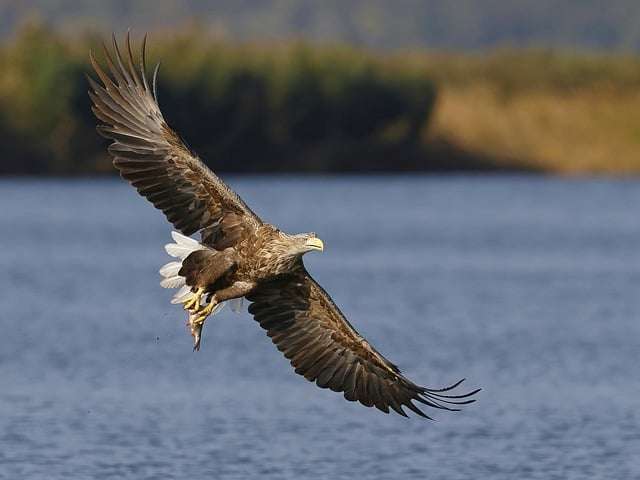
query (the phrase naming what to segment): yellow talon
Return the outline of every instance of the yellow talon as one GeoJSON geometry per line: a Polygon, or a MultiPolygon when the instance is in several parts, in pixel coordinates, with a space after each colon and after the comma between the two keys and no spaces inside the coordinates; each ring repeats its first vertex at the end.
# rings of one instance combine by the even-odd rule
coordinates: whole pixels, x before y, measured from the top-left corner
{"type": "Polygon", "coordinates": [[[204,292],[204,288],[200,287],[197,290],[190,299],[184,302],[184,309],[194,313],[198,312],[200,309],[200,303],[201,297],[204,292]]]}
{"type": "Polygon", "coordinates": [[[198,312],[199,314],[198,319],[203,319],[200,321],[204,322],[207,316],[208,317],[209,316],[218,303],[215,299],[212,298],[210,302],[202,309],[198,312]]]}

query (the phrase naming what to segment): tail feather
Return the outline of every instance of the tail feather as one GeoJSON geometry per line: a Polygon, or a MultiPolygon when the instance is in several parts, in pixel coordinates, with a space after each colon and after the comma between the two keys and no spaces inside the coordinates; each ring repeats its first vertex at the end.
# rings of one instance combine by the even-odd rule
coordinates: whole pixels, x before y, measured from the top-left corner
{"type": "MultiPolygon", "coordinates": [[[[191,253],[197,250],[200,250],[206,248],[194,239],[185,236],[175,231],[170,234],[176,243],[170,243],[165,245],[165,249],[170,256],[183,260],[191,253]]],[[[179,262],[173,262],[165,266],[168,266],[179,262]]]]}
{"type": "Polygon", "coordinates": [[[170,243],[164,246],[168,254],[179,259],[181,261],[171,261],[160,268],[159,273],[163,278],[159,284],[165,288],[182,288],[173,298],[172,303],[178,303],[189,299],[190,289],[186,285],[186,281],[185,277],[179,275],[180,270],[183,262],[192,252],[206,248],[195,240],[174,231],[171,233],[173,240],[177,243],[170,243]]]}
{"type": "Polygon", "coordinates": [[[179,245],[187,247],[191,247],[193,251],[194,250],[201,249],[202,245],[198,241],[194,239],[181,234],[175,231],[172,231],[171,235],[175,242],[179,245]]]}
{"type": "Polygon", "coordinates": [[[183,260],[190,254],[194,251],[201,249],[199,248],[190,248],[192,247],[176,244],[168,244],[164,246],[166,251],[170,256],[183,260]]]}
{"type": "Polygon", "coordinates": [[[188,300],[194,295],[191,291],[190,287],[189,287],[185,285],[175,294],[171,301],[172,304],[176,304],[183,303],[188,300]]]}
{"type": "Polygon", "coordinates": [[[177,275],[183,263],[174,261],[166,264],[158,271],[163,277],[168,278],[172,277],[177,275]]]}
{"type": "MultiPolygon", "coordinates": [[[[186,278],[178,274],[183,266],[184,261],[191,253],[207,248],[195,240],[174,231],[170,234],[175,242],[165,245],[165,249],[169,255],[178,259],[178,261],[171,261],[160,268],[159,272],[162,277],[160,285],[165,288],[179,288],[171,300],[171,304],[179,304],[184,303],[193,298],[194,294],[191,290],[190,286],[186,285],[186,278]]],[[[225,302],[217,305],[210,314],[213,315],[223,308],[225,302]]],[[[242,304],[240,299],[240,302],[233,302],[232,307],[235,311],[240,308],[242,304]]]]}
{"type": "Polygon", "coordinates": [[[178,288],[186,285],[186,282],[184,277],[178,276],[174,276],[172,277],[166,278],[161,281],[160,284],[163,288],[178,288]]]}

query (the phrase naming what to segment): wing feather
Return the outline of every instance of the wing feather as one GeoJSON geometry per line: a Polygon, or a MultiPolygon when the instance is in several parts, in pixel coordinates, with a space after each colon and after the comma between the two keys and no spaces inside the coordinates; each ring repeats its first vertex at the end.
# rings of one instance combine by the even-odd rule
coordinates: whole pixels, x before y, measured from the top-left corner
{"type": "Polygon", "coordinates": [[[101,67],[91,52],[90,60],[100,82],[88,77],[90,89],[89,95],[93,103],[92,110],[101,123],[97,128],[99,134],[113,141],[108,149],[121,176],[127,180],[144,196],[163,212],[171,223],[186,236],[201,230],[204,242],[206,231],[208,239],[214,242],[216,238],[224,238],[227,246],[235,243],[262,223],[237,194],[227,186],[185,146],[179,137],[166,123],[158,105],[155,90],[157,67],[150,87],[146,75],[146,36],[143,41],[138,66],[134,60],[129,34],[126,35],[125,48],[122,52],[114,35],[111,51],[104,45],[104,56],[106,68],[101,67]],[[211,231],[215,231],[216,237],[210,237],[211,231]],[[225,218],[233,221],[225,223],[225,218]]]}
{"type": "Polygon", "coordinates": [[[456,406],[473,402],[472,397],[478,390],[458,395],[449,394],[460,382],[446,388],[437,390],[418,386],[402,375],[398,368],[373,348],[349,323],[328,295],[311,277],[301,264],[295,272],[261,284],[246,297],[251,303],[249,311],[278,348],[291,363],[297,373],[321,387],[344,393],[346,400],[357,401],[366,406],[377,408],[386,413],[392,410],[406,417],[403,406],[423,417],[429,418],[414,402],[438,409],[457,410],[456,406]]]}

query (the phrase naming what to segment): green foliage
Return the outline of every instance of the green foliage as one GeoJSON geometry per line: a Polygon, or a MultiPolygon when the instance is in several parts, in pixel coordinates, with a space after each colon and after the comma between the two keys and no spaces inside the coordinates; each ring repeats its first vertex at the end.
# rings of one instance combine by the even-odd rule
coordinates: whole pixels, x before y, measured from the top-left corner
{"type": "Polygon", "coordinates": [[[68,173],[86,168],[79,156],[88,152],[87,147],[96,143],[86,141],[89,132],[88,115],[82,111],[89,107],[85,97],[84,62],[73,56],[64,41],[52,32],[39,26],[29,26],[20,32],[16,39],[0,51],[0,68],[3,73],[0,82],[0,134],[2,138],[3,160],[0,172],[34,172],[45,171],[56,174],[68,173]]]}
{"type": "MultiPolygon", "coordinates": [[[[434,106],[435,91],[429,78],[410,69],[395,68],[361,52],[343,48],[314,48],[301,44],[278,46],[267,49],[202,40],[201,31],[168,38],[153,39],[149,59],[163,59],[158,85],[160,104],[166,118],[173,128],[184,135],[188,144],[218,170],[254,171],[327,169],[340,163],[355,152],[404,144],[416,144],[434,106]],[[328,157],[322,163],[306,162],[319,149],[328,157]]],[[[3,74],[0,84],[0,134],[5,152],[1,169],[5,172],[29,172],[41,170],[56,174],[99,171],[110,169],[103,143],[94,131],[95,121],[91,114],[84,73],[90,71],[86,56],[91,46],[101,59],[102,52],[94,38],[67,39],[39,26],[29,26],[0,51],[0,64],[3,74]],[[78,51],[78,43],[85,45],[86,51],[78,51]]]]}

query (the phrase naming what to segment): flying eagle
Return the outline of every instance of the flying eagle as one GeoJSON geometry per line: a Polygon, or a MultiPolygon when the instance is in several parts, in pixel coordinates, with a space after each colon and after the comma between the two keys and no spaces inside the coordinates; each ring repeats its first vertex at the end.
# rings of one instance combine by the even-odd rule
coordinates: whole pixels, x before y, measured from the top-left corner
{"type": "Polygon", "coordinates": [[[418,386],[401,374],[400,370],[367,342],[353,327],[325,291],[306,270],[302,258],[306,252],[323,250],[323,242],[313,233],[291,235],[262,220],[189,149],[166,123],[158,104],[156,90],[157,65],[150,85],[146,76],[145,52],[146,36],[143,41],[138,66],[134,60],[128,33],[125,51],[122,55],[114,35],[112,52],[104,45],[106,69],[102,68],[90,53],[90,61],[102,84],[89,77],[92,110],[101,123],[97,128],[99,133],[112,141],[108,150],[119,173],[156,207],[162,211],[178,232],[172,232],[175,243],[166,246],[167,252],[178,260],[161,267],[162,287],[181,288],[171,302],[183,305],[188,314],[188,324],[194,339],[194,350],[199,350],[203,322],[226,302],[246,299],[251,302],[248,310],[299,374],[321,387],[344,393],[345,398],[388,413],[390,409],[406,417],[403,407],[429,419],[413,402],[439,409],[456,410],[461,405],[473,402],[471,397],[480,389],[464,394],[455,394],[451,392],[462,380],[446,388],[434,389],[418,386]],[[189,237],[196,233],[200,233],[200,242],[189,237]]]}

